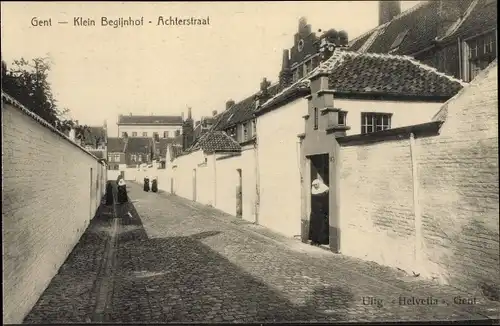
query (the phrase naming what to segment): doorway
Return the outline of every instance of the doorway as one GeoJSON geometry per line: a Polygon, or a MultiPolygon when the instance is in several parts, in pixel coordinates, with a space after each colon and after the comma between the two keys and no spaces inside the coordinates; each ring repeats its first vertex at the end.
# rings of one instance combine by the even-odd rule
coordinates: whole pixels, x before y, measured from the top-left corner
{"type": "Polygon", "coordinates": [[[192,179],[193,185],[193,201],[196,201],[197,193],[196,184],[197,186],[196,177],[196,169],[193,169],[193,175],[192,179]]]}
{"type": "MultiPolygon", "coordinates": [[[[309,223],[309,234],[308,238],[313,243],[319,245],[329,245],[329,192],[322,192],[315,195],[311,189],[309,200],[310,200],[310,207],[311,211],[309,223]]],[[[312,182],[317,179],[318,180],[328,187],[330,186],[329,181],[329,154],[321,154],[317,155],[309,156],[310,162],[310,175],[311,185],[307,185],[312,188],[312,182]]]]}
{"type": "Polygon", "coordinates": [[[236,216],[238,217],[242,217],[243,204],[242,191],[242,171],[241,169],[237,169],[237,176],[236,197],[236,216]]]}

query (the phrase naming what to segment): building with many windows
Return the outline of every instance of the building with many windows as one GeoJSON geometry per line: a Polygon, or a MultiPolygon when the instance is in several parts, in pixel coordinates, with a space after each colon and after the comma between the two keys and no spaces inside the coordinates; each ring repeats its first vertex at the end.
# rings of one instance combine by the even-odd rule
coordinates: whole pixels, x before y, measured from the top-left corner
{"type": "Polygon", "coordinates": [[[117,122],[118,128],[118,137],[123,137],[127,136],[131,138],[149,138],[154,137],[167,139],[177,137],[182,134],[183,118],[182,116],[163,116],[151,115],[147,116],[143,115],[120,115],[117,122]]]}

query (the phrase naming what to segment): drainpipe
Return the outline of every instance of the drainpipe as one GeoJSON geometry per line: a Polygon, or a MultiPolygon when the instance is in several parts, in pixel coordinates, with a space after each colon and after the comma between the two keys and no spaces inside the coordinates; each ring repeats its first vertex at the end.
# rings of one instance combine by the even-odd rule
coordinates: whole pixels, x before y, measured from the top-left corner
{"type": "Polygon", "coordinates": [[[258,138],[257,138],[254,144],[254,151],[255,167],[256,185],[255,212],[255,224],[259,225],[259,219],[260,199],[260,172],[258,156],[258,148],[257,144],[258,142],[258,138]]]}
{"type": "Polygon", "coordinates": [[[461,39],[459,36],[457,39],[458,57],[459,67],[458,74],[459,79],[464,80],[462,71],[463,69],[462,54],[461,39]]]}
{"type": "Polygon", "coordinates": [[[419,201],[419,195],[418,172],[417,167],[415,141],[414,135],[412,132],[410,135],[410,149],[412,169],[413,198],[414,219],[415,233],[415,249],[414,253],[415,265],[416,268],[423,269],[422,262],[422,219],[419,201]]]}

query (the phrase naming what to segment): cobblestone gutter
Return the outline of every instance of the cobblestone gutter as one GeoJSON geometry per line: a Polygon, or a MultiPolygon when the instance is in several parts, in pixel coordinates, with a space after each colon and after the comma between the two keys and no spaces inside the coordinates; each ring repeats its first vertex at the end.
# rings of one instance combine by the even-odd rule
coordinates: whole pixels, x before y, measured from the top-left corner
{"type": "Polygon", "coordinates": [[[23,323],[46,323],[50,322],[73,323],[90,322],[95,308],[98,290],[97,286],[99,274],[107,243],[110,237],[110,223],[112,216],[112,208],[101,205],[97,211],[96,215],[76,246],[30,312],[25,318],[23,323]]]}

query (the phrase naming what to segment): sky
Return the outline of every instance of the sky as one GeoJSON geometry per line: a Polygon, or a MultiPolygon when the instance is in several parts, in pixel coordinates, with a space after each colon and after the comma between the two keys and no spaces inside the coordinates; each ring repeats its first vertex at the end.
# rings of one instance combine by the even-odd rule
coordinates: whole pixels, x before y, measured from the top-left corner
{"type": "MultiPolygon", "coordinates": [[[[191,107],[195,119],[212,114],[212,110],[223,111],[227,100],[241,100],[257,91],[263,77],[276,83],[281,66],[282,50],[292,47],[300,16],[305,16],[314,31],[333,28],[347,31],[350,40],[378,25],[378,1],[324,1],[282,2],[83,2],[2,2],[1,19],[2,57],[10,66],[13,59],[48,57],[52,65],[49,77],[59,107],[69,109],[71,117],[82,124],[102,125],[106,120],[110,136],[117,134],[116,122],[119,114],[131,114],[179,115],[191,107]],[[209,18],[209,26],[169,26],[157,25],[159,17],[209,18]],[[114,28],[100,24],[103,15],[111,20],[123,17],[144,18],[144,26],[114,28]],[[92,18],[96,20],[96,26],[73,26],[74,17],[92,18]],[[51,19],[52,26],[31,26],[32,18],[51,19]],[[57,24],[67,20],[69,24],[57,24]]],[[[421,1],[401,1],[402,11],[414,6],[421,1]]]]}

